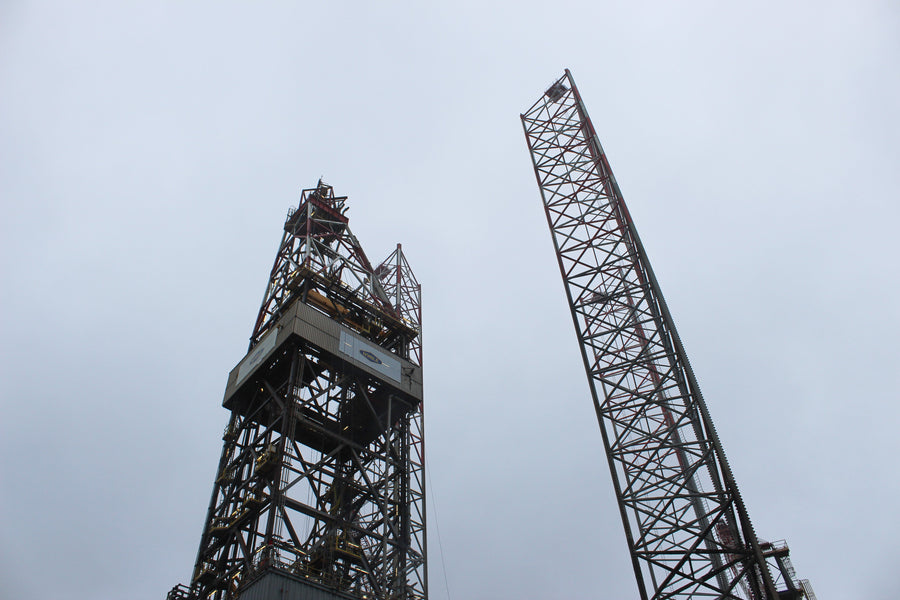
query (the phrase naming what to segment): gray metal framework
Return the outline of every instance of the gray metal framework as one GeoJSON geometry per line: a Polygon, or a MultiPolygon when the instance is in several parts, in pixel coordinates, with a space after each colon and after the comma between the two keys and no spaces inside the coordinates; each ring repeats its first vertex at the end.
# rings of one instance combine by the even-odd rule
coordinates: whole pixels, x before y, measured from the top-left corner
{"type": "Polygon", "coordinates": [[[231,371],[223,404],[231,413],[191,583],[174,587],[168,599],[235,599],[267,573],[277,572],[303,584],[355,599],[427,600],[424,446],[421,365],[421,289],[399,245],[387,259],[374,268],[348,227],[346,200],[320,181],[316,188],[302,190],[299,207],[289,213],[246,357],[231,371]]]}
{"type": "Polygon", "coordinates": [[[570,73],[568,69],[521,118],[588,377],[641,598],[647,599],[728,598],[750,600],[804,597],[800,582],[765,550],[765,544],[757,538],[674,324],[620,191],[570,73]]]}

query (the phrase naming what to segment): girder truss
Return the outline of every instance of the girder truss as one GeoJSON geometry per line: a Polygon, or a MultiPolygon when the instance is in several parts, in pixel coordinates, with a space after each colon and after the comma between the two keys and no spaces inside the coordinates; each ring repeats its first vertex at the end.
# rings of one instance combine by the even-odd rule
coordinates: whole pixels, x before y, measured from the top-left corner
{"type": "Polygon", "coordinates": [[[268,377],[262,378],[247,407],[232,412],[218,469],[211,506],[192,580],[201,587],[197,597],[230,598],[251,575],[266,567],[276,567],[362,598],[425,598],[424,485],[419,454],[409,446],[422,443],[410,431],[412,418],[405,414],[380,416],[372,409],[368,415],[349,415],[348,405],[372,407],[384,393],[378,383],[340,369],[328,355],[302,343],[286,350],[272,361],[268,377]],[[369,443],[359,443],[352,432],[369,418],[382,420],[385,430],[369,443]]]}
{"type": "Polygon", "coordinates": [[[741,599],[777,599],[774,584],[676,330],[613,175],[568,69],[526,113],[521,117],[581,349],[602,434],[640,593],[642,599],[734,598],[741,599]]]}
{"type": "MultiPolygon", "coordinates": [[[[284,232],[269,279],[251,339],[250,348],[257,344],[284,309],[297,297],[333,313],[333,317],[377,341],[391,351],[402,355],[417,335],[418,320],[405,319],[406,329],[398,326],[404,324],[401,309],[410,304],[409,296],[420,294],[413,275],[412,284],[406,278],[413,274],[408,268],[400,277],[405,283],[391,296],[385,290],[384,283],[376,272],[357,239],[350,230],[345,197],[335,195],[332,187],[320,181],[316,188],[302,190],[299,208],[290,210],[284,228],[284,232]],[[331,310],[334,306],[342,306],[339,312],[331,310]]],[[[405,265],[405,260],[398,248],[391,256],[399,255],[405,265]]],[[[392,280],[387,284],[393,288],[397,282],[392,280]]]]}
{"type": "MultiPolygon", "coordinates": [[[[223,438],[224,442],[191,585],[175,587],[168,598],[235,599],[243,585],[265,569],[275,568],[359,598],[386,600],[425,600],[427,596],[426,532],[424,461],[424,414],[421,402],[399,395],[386,381],[347,365],[346,361],[301,338],[283,345],[250,377],[254,386],[237,401],[225,400],[232,413],[223,438]]],[[[303,302],[383,349],[421,366],[421,290],[400,246],[375,270],[349,229],[345,201],[320,181],[318,187],[302,191],[299,209],[290,212],[251,340],[252,350],[294,302],[303,302]]]]}
{"type": "Polygon", "coordinates": [[[417,365],[422,365],[421,342],[421,287],[407,261],[399,243],[395,250],[377,267],[375,271],[382,285],[382,289],[394,310],[396,315],[405,323],[418,331],[420,335],[411,340],[409,344],[409,359],[417,365]]]}

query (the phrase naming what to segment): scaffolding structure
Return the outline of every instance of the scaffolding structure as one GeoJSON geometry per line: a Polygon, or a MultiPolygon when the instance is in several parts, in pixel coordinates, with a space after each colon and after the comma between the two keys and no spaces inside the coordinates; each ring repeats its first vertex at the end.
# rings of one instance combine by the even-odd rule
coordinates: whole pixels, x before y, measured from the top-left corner
{"type": "Polygon", "coordinates": [[[787,545],[774,547],[757,538],[679,336],[630,215],[570,72],[566,71],[521,118],[574,323],[605,448],[641,600],[715,598],[766,600],[812,597],[807,582],[798,582],[787,558],[787,545]]]}
{"type": "Polygon", "coordinates": [[[316,187],[302,191],[298,209],[290,211],[251,338],[248,353],[229,374],[223,406],[231,412],[191,583],[174,587],[168,600],[268,598],[270,589],[304,589],[302,597],[395,600],[427,600],[424,455],[424,416],[422,404],[421,289],[399,245],[383,263],[373,267],[348,225],[346,197],[336,196],[332,187],[320,181],[316,187]],[[264,578],[274,573],[278,578],[277,586],[264,578]]]}

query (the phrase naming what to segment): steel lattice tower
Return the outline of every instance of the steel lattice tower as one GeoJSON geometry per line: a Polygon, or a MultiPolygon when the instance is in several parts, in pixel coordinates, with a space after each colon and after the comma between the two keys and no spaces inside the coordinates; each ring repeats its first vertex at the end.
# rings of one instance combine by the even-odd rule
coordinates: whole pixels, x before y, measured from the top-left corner
{"type": "Polygon", "coordinates": [[[641,599],[731,598],[749,600],[813,597],[807,581],[796,581],[785,543],[770,544],[757,538],[681,342],[631,218],[569,70],[521,117],[593,397],[641,599]]]}
{"type": "Polygon", "coordinates": [[[247,354],[229,374],[223,405],[231,414],[190,586],[175,586],[168,599],[262,599],[278,597],[427,600],[420,287],[399,245],[387,259],[374,268],[348,227],[346,197],[335,197],[332,187],[320,182],[316,188],[303,190],[298,208],[289,212],[247,354]]]}

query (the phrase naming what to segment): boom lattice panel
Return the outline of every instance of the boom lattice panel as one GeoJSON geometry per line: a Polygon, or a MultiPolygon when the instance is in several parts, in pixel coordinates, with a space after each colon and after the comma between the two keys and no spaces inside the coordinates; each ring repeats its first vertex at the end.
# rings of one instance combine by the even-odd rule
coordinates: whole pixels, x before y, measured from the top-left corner
{"type": "Polygon", "coordinates": [[[642,598],[779,598],[775,586],[796,589],[799,583],[780,576],[773,580],[760,544],[755,535],[686,356],[620,192],[569,71],[521,117],[585,365],[642,598]]]}

